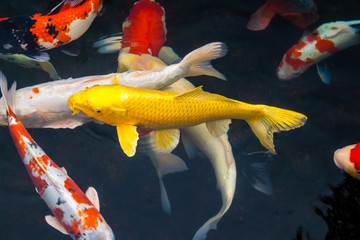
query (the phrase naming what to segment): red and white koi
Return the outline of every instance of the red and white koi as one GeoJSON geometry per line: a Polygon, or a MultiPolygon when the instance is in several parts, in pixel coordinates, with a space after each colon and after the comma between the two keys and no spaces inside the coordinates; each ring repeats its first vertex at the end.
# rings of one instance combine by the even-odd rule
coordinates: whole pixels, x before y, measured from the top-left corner
{"type": "MultiPolygon", "coordinates": [[[[188,54],[180,63],[153,70],[116,73],[106,75],[94,76],[48,82],[24,88],[18,90],[12,106],[18,116],[26,127],[35,128],[73,128],[95,120],[83,114],[79,114],[73,115],[71,110],[67,104],[68,98],[72,95],[89,87],[97,85],[110,85],[116,83],[128,86],[149,89],[160,89],[173,83],[183,77],[188,76],[208,75],[224,79],[225,77],[211,66],[210,61],[216,59],[225,55],[227,51],[226,44],[219,42],[215,42],[206,45],[195,50],[188,54]]],[[[4,100],[0,100],[0,120],[0,124],[7,125],[3,119],[5,110],[1,111],[1,109],[5,109],[4,100]]],[[[129,57],[135,58],[140,56],[129,54],[129,57]]]]}
{"type": "Polygon", "coordinates": [[[5,101],[6,109],[6,120],[15,145],[29,175],[35,186],[36,190],[48,206],[54,216],[49,215],[45,217],[47,223],[63,233],[68,234],[75,240],[96,239],[111,240],[115,239],[113,232],[103,217],[99,212],[99,202],[96,190],[90,187],[85,195],[72,179],[67,175],[66,171],[55,164],[33,139],[26,130],[19,119],[12,110],[10,106],[14,98],[16,85],[15,82],[8,92],[6,78],[0,72],[0,85],[2,94],[5,101]]]}
{"type": "MultiPolygon", "coordinates": [[[[299,76],[307,70],[311,66],[321,61],[335,53],[341,50],[360,43],[360,20],[356,20],[354,21],[341,21],[326,23],[320,26],[315,30],[300,39],[300,41],[286,52],[277,69],[277,75],[279,78],[284,80],[294,78],[299,76]]],[[[330,79],[329,73],[326,73],[327,69],[318,68],[320,76],[323,82],[329,83],[330,79]]]]}
{"type": "Polygon", "coordinates": [[[249,30],[256,31],[265,29],[268,25],[273,17],[277,14],[290,21],[296,26],[301,28],[305,28],[317,21],[319,17],[317,13],[317,7],[313,0],[267,0],[267,3],[262,6],[254,13],[250,17],[247,27],[249,30]]]}
{"type": "Polygon", "coordinates": [[[39,61],[48,61],[48,55],[41,52],[67,44],[81,37],[87,30],[90,26],[102,7],[102,0],[64,0],[48,13],[38,13],[30,15],[26,15],[4,18],[0,19],[0,53],[7,54],[22,54],[39,61]]]}
{"type": "Polygon", "coordinates": [[[338,167],[353,177],[359,180],[360,180],[360,143],[357,144],[349,145],[335,151],[334,156],[334,161],[337,166],[338,167]]]}

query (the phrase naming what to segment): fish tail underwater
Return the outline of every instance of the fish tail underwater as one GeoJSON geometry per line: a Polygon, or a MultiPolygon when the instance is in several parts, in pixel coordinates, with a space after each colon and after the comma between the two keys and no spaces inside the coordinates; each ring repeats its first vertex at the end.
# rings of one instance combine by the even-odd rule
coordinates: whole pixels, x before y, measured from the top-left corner
{"type": "MultiPolygon", "coordinates": [[[[68,175],[84,194],[69,189],[70,199],[51,193],[54,209],[63,209],[73,199],[89,199],[90,203],[78,205],[85,224],[100,227],[103,234],[93,239],[127,239],[168,240],[232,239],[346,240],[359,239],[360,150],[358,130],[360,126],[359,54],[359,1],[353,0],[258,0],[254,1],[212,0],[191,1],[137,0],[130,1],[44,0],[0,0],[0,69],[9,81],[10,91],[3,81],[0,85],[4,95],[0,101],[0,124],[5,124],[7,103],[34,140],[61,168],[54,170],[55,176],[61,179],[68,175]],[[257,107],[261,113],[244,121],[234,119],[221,136],[213,135],[207,123],[167,131],[139,128],[139,142],[133,157],[129,158],[120,147],[116,128],[81,113],[73,114],[67,103],[69,96],[96,85],[123,84],[130,87],[141,86],[147,89],[185,93],[201,86],[205,91],[257,107]],[[167,134],[172,140],[167,152],[157,146],[156,139],[167,134]],[[209,54],[209,43],[217,43],[215,55],[209,54]],[[92,213],[101,208],[101,218],[96,221],[92,213]],[[204,46],[205,51],[190,53],[204,46]],[[140,85],[141,76],[148,81],[140,85]],[[191,72],[185,79],[180,74],[191,72]],[[60,17],[68,10],[67,18],[60,17]],[[28,27],[36,20],[35,28],[28,27]]],[[[7,127],[0,129],[0,239],[20,240],[25,239],[82,239],[84,231],[74,236],[66,235],[43,200],[36,191],[7,127]]],[[[33,141],[28,141],[27,147],[34,148],[33,141]]],[[[103,99],[112,100],[113,96],[107,94],[103,99]]],[[[151,110],[161,106],[157,104],[146,109],[151,110]]],[[[199,111],[197,107],[188,107],[195,112],[199,111]]],[[[54,211],[61,216],[61,210],[54,211]]]]}

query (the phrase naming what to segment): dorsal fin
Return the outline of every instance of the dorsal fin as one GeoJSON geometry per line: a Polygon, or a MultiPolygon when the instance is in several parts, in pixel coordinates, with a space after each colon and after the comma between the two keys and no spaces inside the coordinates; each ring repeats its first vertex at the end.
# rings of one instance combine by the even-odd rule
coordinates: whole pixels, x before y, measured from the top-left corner
{"type": "Polygon", "coordinates": [[[200,100],[213,100],[218,101],[237,102],[233,100],[220,95],[210,93],[202,90],[202,85],[191,90],[179,94],[175,96],[175,99],[184,98],[190,98],[200,100]]]}
{"type": "Polygon", "coordinates": [[[69,8],[74,7],[81,4],[83,2],[87,0],[64,0],[61,2],[51,10],[48,14],[54,14],[58,13],[62,10],[69,9],[69,8]]]}

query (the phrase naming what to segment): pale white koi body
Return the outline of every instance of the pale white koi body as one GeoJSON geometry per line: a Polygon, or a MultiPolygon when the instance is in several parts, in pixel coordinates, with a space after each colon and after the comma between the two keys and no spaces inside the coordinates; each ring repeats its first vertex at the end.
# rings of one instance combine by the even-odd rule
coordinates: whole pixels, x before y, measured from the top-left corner
{"type": "MultiPolygon", "coordinates": [[[[147,71],[139,71],[120,73],[116,73],[105,75],[84,77],[80,78],[54,81],[35,85],[17,90],[13,105],[13,109],[26,127],[33,128],[74,128],[89,122],[97,121],[83,114],[72,115],[73,113],[67,104],[68,98],[72,95],[89,87],[97,85],[110,85],[116,83],[133,87],[149,89],[160,89],[173,83],[179,79],[186,76],[192,76],[204,74],[224,78],[224,76],[211,67],[208,61],[224,56],[226,52],[226,46],[222,43],[216,42],[204,46],[195,50],[187,55],[182,62],[161,68],[147,71]],[[201,71],[197,64],[204,64],[206,71],[201,71]],[[209,67],[213,70],[209,72],[209,67]],[[196,69],[192,68],[196,65],[196,69]]],[[[0,124],[5,125],[6,123],[3,119],[5,113],[1,109],[5,109],[4,101],[0,99],[0,119],[0,124]]]]}

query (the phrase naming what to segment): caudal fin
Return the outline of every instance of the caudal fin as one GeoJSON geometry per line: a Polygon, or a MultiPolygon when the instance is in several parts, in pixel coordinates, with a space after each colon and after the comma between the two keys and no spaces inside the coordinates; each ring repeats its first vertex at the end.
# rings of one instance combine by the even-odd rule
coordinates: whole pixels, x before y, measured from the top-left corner
{"type": "Polygon", "coordinates": [[[16,83],[15,81],[9,90],[8,89],[7,80],[4,74],[0,71],[0,86],[2,95],[5,103],[6,109],[8,109],[10,105],[11,106],[14,101],[16,89],[16,83]]]}
{"type": "Polygon", "coordinates": [[[267,3],[262,6],[254,13],[250,16],[250,19],[247,25],[247,29],[252,31],[256,31],[263,30],[268,26],[272,18],[274,17],[275,13],[269,6],[268,3],[267,3]]]}
{"type": "Polygon", "coordinates": [[[184,58],[180,63],[182,65],[189,65],[190,69],[189,73],[185,76],[195,76],[204,75],[213,76],[221,79],[226,80],[225,76],[213,68],[209,61],[219,58],[224,56],[227,52],[227,48],[224,42],[213,42],[197,49],[191,52],[187,55],[184,58]]]}
{"type": "Polygon", "coordinates": [[[259,140],[262,145],[275,155],[276,153],[273,141],[273,133],[275,132],[286,131],[301,127],[306,123],[307,117],[303,114],[292,111],[279,108],[262,105],[257,105],[263,108],[264,113],[262,117],[258,117],[247,120],[247,122],[250,126],[252,130],[259,140]]]}

